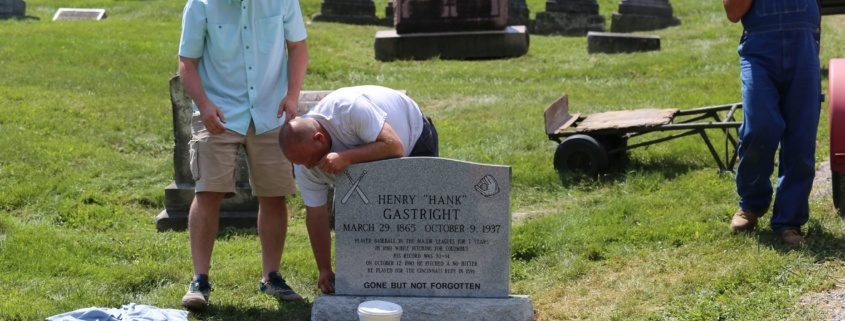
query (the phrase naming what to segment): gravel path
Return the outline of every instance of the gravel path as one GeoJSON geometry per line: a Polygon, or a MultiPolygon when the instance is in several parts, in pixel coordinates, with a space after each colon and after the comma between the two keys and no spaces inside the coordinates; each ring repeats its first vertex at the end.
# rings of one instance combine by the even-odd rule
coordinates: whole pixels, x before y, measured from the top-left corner
{"type": "MultiPolygon", "coordinates": [[[[817,307],[819,311],[826,312],[825,318],[818,321],[840,321],[845,320],[845,279],[838,279],[839,286],[833,289],[818,293],[809,294],[800,299],[800,303],[817,307]]],[[[831,175],[829,161],[822,162],[817,171],[811,196],[811,200],[816,199],[832,197],[831,175]]]]}

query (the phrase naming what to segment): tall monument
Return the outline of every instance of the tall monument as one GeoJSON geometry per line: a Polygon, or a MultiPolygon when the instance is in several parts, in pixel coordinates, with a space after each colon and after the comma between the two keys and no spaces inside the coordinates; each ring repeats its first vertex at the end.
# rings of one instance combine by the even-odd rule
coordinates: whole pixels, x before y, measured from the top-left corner
{"type": "Polygon", "coordinates": [[[393,0],[394,30],[379,31],[376,35],[375,50],[376,59],[384,61],[399,59],[426,59],[437,57],[444,59],[490,59],[516,57],[526,54],[528,47],[528,35],[525,26],[508,26],[508,0],[393,0]]]}

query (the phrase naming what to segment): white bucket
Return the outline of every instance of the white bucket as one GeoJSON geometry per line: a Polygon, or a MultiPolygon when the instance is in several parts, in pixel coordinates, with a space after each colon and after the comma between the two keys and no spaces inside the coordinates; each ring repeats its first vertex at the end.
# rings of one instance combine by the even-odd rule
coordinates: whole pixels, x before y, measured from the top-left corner
{"type": "Polygon", "coordinates": [[[403,312],[401,306],[391,302],[374,300],[364,302],[359,305],[357,310],[360,321],[400,321],[402,313],[403,312]]]}

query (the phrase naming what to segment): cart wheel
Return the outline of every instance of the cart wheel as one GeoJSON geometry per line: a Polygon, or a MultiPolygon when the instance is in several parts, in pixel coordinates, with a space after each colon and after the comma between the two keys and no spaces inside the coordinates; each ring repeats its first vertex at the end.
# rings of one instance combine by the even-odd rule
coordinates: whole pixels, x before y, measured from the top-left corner
{"type": "Polygon", "coordinates": [[[845,207],[845,172],[832,172],[832,193],[834,206],[840,216],[845,216],[845,209],[842,208],[845,207]]]}
{"type": "Polygon", "coordinates": [[[607,170],[608,164],[608,156],[603,146],[597,140],[590,136],[580,134],[571,136],[563,141],[557,148],[554,158],[554,165],[556,170],[560,172],[566,171],[594,176],[607,170]]]}

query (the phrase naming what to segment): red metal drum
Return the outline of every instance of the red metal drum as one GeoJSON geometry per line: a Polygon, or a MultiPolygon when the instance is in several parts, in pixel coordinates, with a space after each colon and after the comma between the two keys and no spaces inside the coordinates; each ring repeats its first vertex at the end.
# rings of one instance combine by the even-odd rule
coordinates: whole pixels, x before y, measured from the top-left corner
{"type": "Polygon", "coordinates": [[[830,139],[830,166],[832,174],[833,199],[834,205],[838,210],[841,216],[843,213],[842,207],[845,207],[845,59],[832,59],[829,64],[829,88],[828,92],[829,98],[829,117],[830,139]]]}

